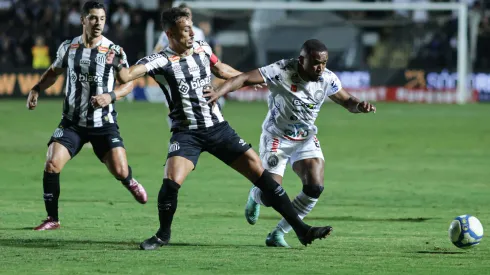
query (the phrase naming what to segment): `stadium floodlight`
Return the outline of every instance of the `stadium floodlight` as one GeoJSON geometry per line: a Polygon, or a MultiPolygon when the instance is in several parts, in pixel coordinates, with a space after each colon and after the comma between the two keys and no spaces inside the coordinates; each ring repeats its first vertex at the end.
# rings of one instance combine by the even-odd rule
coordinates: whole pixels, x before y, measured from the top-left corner
{"type": "MultiPolygon", "coordinates": [[[[458,19],[457,67],[457,73],[458,77],[457,86],[457,102],[461,104],[467,102],[470,98],[471,92],[467,85],[468,67],[468,60],[469,56],[468,49],[468,39],[462,39],[468,37],[468,6],[464,3],[415,3],[372,2],[368,3],[354,2],[323,2],[319,3],[303,2],[271,2],[265,1],[261,2],[249,1],[195,1],[186,3],[191,9],[206,10],[254,10],[258,9],[281,10],[311,10],[317,11],[321,10],[330,11],[394,11],[403,10],[450,11],[457,11],[458,19]]],[[[176,1],[173,6],[177,6],[185,1],[176,1]]]]}

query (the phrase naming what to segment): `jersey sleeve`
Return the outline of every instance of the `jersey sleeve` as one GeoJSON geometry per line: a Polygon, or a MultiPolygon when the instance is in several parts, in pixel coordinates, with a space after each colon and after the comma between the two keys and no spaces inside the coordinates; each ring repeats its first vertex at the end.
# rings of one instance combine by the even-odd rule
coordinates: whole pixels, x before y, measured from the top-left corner
{"type": "Polygon", "coordinates": [[[282,69],[285,65],[285,60],[281,60],[279,61],[263,67],[259,68],[259,72],[260,72],[263,78],[265,83],[274,85],[278,85],[282,78],[281,73],[282,75],[283,69],[282,69]]]}
{"type": "Polygon", "coordinates": [[[210,65],[213,66],[219,61],[218,57],[214,54],[210,45],[205,41],[196,41],[197,45],[197,48],[200,48],[199,47],[203,49],[209,57],[210,59],[210,65]]]}
{"type": "Polygon", "coordinates": [[[166,56],[159,53],[156,53],[149,56],[147,56],[137,61],[136,65],[144,65],[147,71],[147,75],[153,76],[157,74],[162,71],[162,68],[166,66],[169,62],[166,56]]]}
{"type": "Polygon", "coordinates": [[[68,61],[67,58],[68,57],[67,53],[70,46],[71,40],[66,40],[60,45],[57,51],[56,59],[54,60],[53,65],[54,68],[66,68],[68,63],[66,62],[68,61]]]}
{"type": "Polygon", "coordinates": [[[332,72],[329,72],[329,78],[328,80],[329,82],[326,89],[326,95],[329,96],[330,96],[336,93],[342,89],[342,86],[340,81],[336,74],[332,72]]]}

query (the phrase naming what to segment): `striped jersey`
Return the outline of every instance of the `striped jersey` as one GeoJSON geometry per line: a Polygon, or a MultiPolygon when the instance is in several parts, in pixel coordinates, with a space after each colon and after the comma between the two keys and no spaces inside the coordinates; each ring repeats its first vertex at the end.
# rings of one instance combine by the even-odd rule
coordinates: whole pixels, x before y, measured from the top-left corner
{"type": "Polygon", "coordinates": [[[148,74],[157,82],[164,93],[168,103],[170,111],[169,116],[172,120],[172,130],[179,129],[204,129],[215,125],[224,121],[218,104],[207,104],[207,100],[203,96],[203,88],[211,84],[211,67],[219,60],[213,53],[210,46],[205,41],[196,41],[193,45],[192,53],[187,56],[181,56],[168,47],[162,51],[140,59],[136,64],[144,64],[148,74]]]}
{"type": "MultiPolygon", "coordinates": [[[[67,119],[81,127],[94,128],[108,126],[118,122],[116,121],[117,113],[113,104],[95,110],[90,102],[91,97],[93,96],[111,92],[114,88],[115,81],[113,63],[116,64],[113,60],[108,60],[107,55],[110,49],[119,47],[105,37],[93,48],[88,48],[84,47],[82,37],[78,36],[71,40],[67,40],[61,44],[57,52],[57,57],[53,64],[54,68],[61,68],[66,69],[67,76],[65,90],[65,98],[63,106],[63,118],[67,119]]],[[[129,67],[126,59],[123,62],[124,66],[129,67]]]]}

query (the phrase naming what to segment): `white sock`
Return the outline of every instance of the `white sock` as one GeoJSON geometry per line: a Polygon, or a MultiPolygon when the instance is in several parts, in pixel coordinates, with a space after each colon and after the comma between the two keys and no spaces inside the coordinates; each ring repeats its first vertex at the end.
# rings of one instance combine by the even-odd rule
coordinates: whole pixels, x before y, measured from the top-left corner
{"type": "MultiPolygon", "coordinates": [[[[302,219],[311,211],[316,204],[318,200],[317,198],[313,198],[308,196],[302,192],[301,191],[298,195],[292,202],[294,208],[298,214],[301,220],[302,219]]],[[[287,233],[293,229],[283,217],[276,227],[278,229],[284,233],[287,233]]]]}
{"type": "Polygon", "coordinates": [[[251,190],[252,199],[257,203],[261,205],[265,205],[264,204],[261,199],[262,192],[258,187],[254,186],[251,190]]]}

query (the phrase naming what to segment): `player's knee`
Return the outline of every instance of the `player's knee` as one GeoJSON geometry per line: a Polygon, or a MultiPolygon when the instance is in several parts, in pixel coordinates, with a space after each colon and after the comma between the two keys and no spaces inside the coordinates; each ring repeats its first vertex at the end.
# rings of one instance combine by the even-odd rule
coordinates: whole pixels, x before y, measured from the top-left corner
{"type": "Polygon", "coordinates": [[[62,168],[62,167],[56,160],[52,159],[48,159],[45,163],[45,171],[49,173],[60,173],[62,168]]]}
{"type": "Polygon", "coordinates": [[[303,189],[302,190],[304,194],[310,197],[315,198],[319,198],[324,189],[324,186],[317,184],[311,184],[309,185],[303,185],[303,189]]]}

